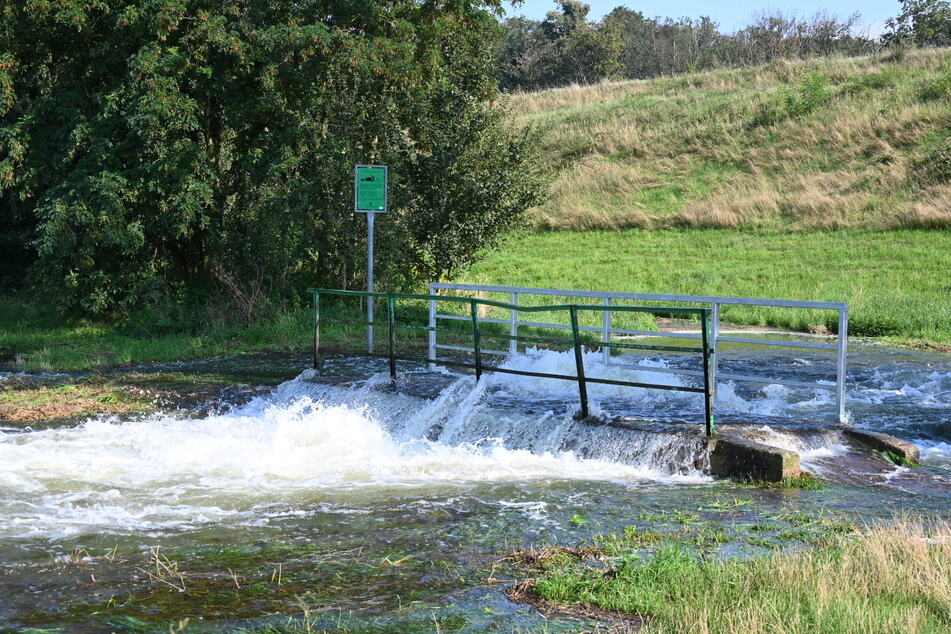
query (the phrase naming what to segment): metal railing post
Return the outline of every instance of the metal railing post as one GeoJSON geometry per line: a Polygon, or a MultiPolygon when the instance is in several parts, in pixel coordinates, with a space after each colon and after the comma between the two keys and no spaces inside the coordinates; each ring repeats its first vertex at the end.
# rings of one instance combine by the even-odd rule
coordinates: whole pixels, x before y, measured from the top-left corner
{"type": "MultiPolygon", "coordinates": [[[[612,313],[610,309],[606,308],[603,312],[602,352],[604,364],[606,368],[610,362],[611,350],[610,345],[611,337],[612,313]]],[[[607,296],[603,298],[603,303],[605,307],[611,306],[611,298],[607,296]]]]}
{"type": "Polygon", "coordinates": [[[711,380],[714,390],[714,398],[716,393],[718,369],[718,361],[719,357],[718,350],[718,346],[720,319],[720,304],[714,301],[711,305],[710,321],[711,320],[711,341],[713,353],[713,357],[711,375],[711,380]]]}
{"type": "MultiPolygon", "coordinates": [[[[510,310],[510,334],[509,353],[513,358],[517,353],[517,348],[518,316],[518,310],[514,308],[510,310]]],[[[510,301],[511,305],[516,306],[518,305],[518,293],[512,292],[510,295],[510,301]]]]}
{"type": "Polygon", "coordinates": [[[392,382],[396,381],[395,341],[395,298],[388,296],[387,299],[388,323],[388,352],[389,370],[392,382]]]}
{"type": "Polygon", "coordinates": [[[480,380],[482,373],[481,351],[480,342],[480,334],[478,320],[478,307],[477,300],[471,298],[470,303],[470,311],[472,323],[473,339],[473,346],[475,366],[476,380],[480,380]]]}
{"type": "Polygon", "coordinates": [[[583,351],[580,340],[578,319],[576,306],[572,305],[569,310],[574,346],[574,351],[576,366],[576,371],[581,404],[581,408],[579,416],[582,419],[588,418],[589,412],[583,361],[583,351]]]}
{"type": "Polygon", "coordinates": [[[847,365],[848,321],[848,308],[847,305],[839,310],[838,340],[837,359],[836,392],[836,397],[838,416],[839,422],[846,422],[846,387],[847,365]]]}
{"type": "MultiPolygon", "coordinates": [[[[429,299],[429,330],[428,337],[429,349],[427,358],[432,361],[437,360],[436,319],[436,299],[429,299]]],[[[430,285],[429,292],[429,296],[435,296],[439,292],[430,285]]],[[[435,363],[429,362],[429,371],[435,371],[435,363]]]]}
{"type": "Polygon", "coordinates": [[[704,373],[704,395],[705,417],[705,430],[707,436],[712,436],[715,429],[714,406],[714,389],[712,383],[712,350],[709,345],[708,329],[710,325],[710,316],[707,310],[701,313],[701,332],[704,373]]]}
{"type": "Polygon", "coordinates": [[[319,293],[315,291],[312,295],[313,301],[313,322],[314,326],[313,337],[313,369],[319,374],[320,359],[319,354],[320,333],[319,330],[320,321],[319,300],[319,293]]]}

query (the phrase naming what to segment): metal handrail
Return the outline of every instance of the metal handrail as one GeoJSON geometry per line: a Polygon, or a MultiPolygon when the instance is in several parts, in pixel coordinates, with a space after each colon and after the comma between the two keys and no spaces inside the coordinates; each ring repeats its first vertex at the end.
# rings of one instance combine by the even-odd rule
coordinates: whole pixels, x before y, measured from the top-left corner
{"type": "MultiPolygon", "coordinates": [[[[365,325],[368,330],[368,355],[384,356],[388,359],[391,378],[395,381],[397,373],[396,360],[417,360],[396,355],[396,301],[400,299],[425,301],[430,303],[430,326],[424,329],[429,331],[430,351],[424,363],[473,368],[478,381],[484,371],[577,381],[580,400],[580,418],[589,418],[587,384],[592,383],[698,393],[704,393],[704,419],[706,435],[712,435],[716,426],[713,407],[714,385],[712,371],[714,350],[708,343],[711,309],[682,307],[606,306],[566,304],[529,307],[490,300],[446,296],[323,289],[309,289],[313,303],[313,369],[320,372],[320,299],[322,295],[382,299],[387,303],[388,350],[386,355],[374,354],[372,348],[372,326],[380,323],[372,321],[368,313],[366,321],[333,319],[334,322],[356,323],[365,325]],[[702,332],[701,348],[608,343],[613,346],[661,351],[700,352],[703,363],[703,387],[696,387],[646,383],[593,377],[586,377],[583,357],[584,343],[581,339],[582,328],[578,322],[578,311],[606,311],[655,314],[660,313],[700,317],[702,332]],[[480,322],[485,322],[478,315],[480,306],[489,306],[517,312],[568,312],[576,369],[576,376],[518,370],[485,364],[482,357],[484,352],[493,353],[482,348],[480,322]],[[433,346],[438,328],[435,324],[435,302],[446,301],[469,304],[469,316],[461,318],[471,322],[473,348],[473,363],[437,358],[433,346]]],[[[516,332],[509,335],[512,345],[523,339],[516,332]]]]}
{"type": "MultiPolygon", "coordinates": [[[[520,295],[543,295],[559,297],[573,297],[602,300],[603,322],[602,327],[582,326],[581,331],[601,332],[605,366],[614,366],[610,358],[610,343],[612,335],[631,335],[658,336],[702,340],[702,334],[684,333],[663,333],[616,328],[612,327],[612,313],[623,307],[611,303],[616,300],[659,301],[708,304],[711,315],[711,344],[714,351],[712,373],[714,385],[718,377],[740,381],[776,383],[796,387],[807,387],[804,382],[774,378],[754,377],[746,375],[719,373],[719,343],[741,343],[753,345],[832,350],[836,351],[836,373],[834,386],[821,383],[812,383],[807,386],[819,389],[835,390],[838,419],[844,423],[847,419],[845,407],[846,393],[848,330],[848,303],[839,302],[763,299],[722,296],[590,291],[453,283],[433,283],[429,285],[430,295],[438,295],[440,290],[509,293],[511,308],[509,320],[482,320],[491,323],[509,323],[511,335],[516,335],[519,327],[524,326],[569,329],[566,325],[524,321],[519,319],[518,313],[533,308],[517,305],[520,295]],[[838,336],[835,344],[720,335],[720,307],[724,305],[755,306],[804,309],[833,310],[838,312],[838,336]]],[[[432,327],[440,319],[458,319],[458,316],[437,313],[435,302],[431,302],[429,320],[432,327]]],[[[430,339],[430,356],[435,358],[438,345],[432,333],[430,339]]],[[[675,311],[675,307],[663,307],[664,311],[675,311]]],[[[514,342],[510,347],[510,354],[515,354],[514,342]]],[[[450,295],[439,295],[440,299],[449,299],[450,295]]],[[[690,375],[687,371],[672,371],[690,375]]]]}

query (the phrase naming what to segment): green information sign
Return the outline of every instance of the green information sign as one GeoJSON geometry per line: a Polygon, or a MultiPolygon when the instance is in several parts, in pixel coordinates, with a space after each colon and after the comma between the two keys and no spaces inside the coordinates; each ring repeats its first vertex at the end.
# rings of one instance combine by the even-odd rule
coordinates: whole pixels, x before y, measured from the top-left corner
{"type": "Polygon", "coordinates": [[[377,166],[357,165],[355,169],[355,212],[387,212],[387,166],[377,166]]]}

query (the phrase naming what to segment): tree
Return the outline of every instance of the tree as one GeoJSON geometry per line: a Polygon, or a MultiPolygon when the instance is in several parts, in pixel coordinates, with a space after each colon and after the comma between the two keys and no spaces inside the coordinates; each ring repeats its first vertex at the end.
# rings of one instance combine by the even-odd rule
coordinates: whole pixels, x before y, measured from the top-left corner
{"type": "Polygon", "coordinates": [[[763,63],[780,58],[800,58],[832,54],[858,55],[875,51],[879,45],[863,33],[859,14],[841,18],[821,12],[808,19],[776,12],[761,15],[750,25],[732,34],[720,32],[718,24],[708,17],[652,18],[624,7],[616,7],[599,23],[587,20],[588,6],[574,0],[559,2],[561,10],[552,12],[541,22],[516,18],[505,22],[506,35],[499,50],[500,74],[504,88],[516,89],[553,87],[573,82],[586,83],[612,77],[639,79],[661,75],[763,63]]]}
{"type": "Polygon", "coordinates": [[[933,46],[938,47],[951,46],[951,4],[946,0],[901,0],[902,10],[900,15],[887,21],[883,41],[887,44],[899,44],[910,42],[920,46],[933,46]]]}
{"type": "MultiPolygon", "coordinates": [[[[532,29],[532,38],[524,40],[528,50],[519,56],[522,66],[520,74],[523,87],[535,88],[557,86],[572,83],[591,83],[620,75],[621,42],[618,33],[613,29],[591,24],[587,19],[589,5],[573,0],[559,0],[560,11],[549,12],[545,20],[532,29]]],[[[522,23],[514,23],[512,27],[519,28],[522,23]]],[[[510,71],[508,76],[513,77],[517,74],[510,71]]]]}
{"type": "Polygon", "coordinates": [[[537,198],[538,186],[524,134],[507,130],[495,100],[494,68],[484,51],[498,34],[495,16],[501,0],[370,0],[359,3],[341,0],[128,0],[111,4],[99,0],[38,0],[25,4],[6,4],[0,14],[0,193],[17,199],[21,216],[30,215],[37,252],[31,268],[35,280],[57,292],[63,305],[96,314],[128,309],[168,292],[171,286],[247,288],[264,284],[283,294],[308,283],[350,287],[363,282],[364,224],[352,213],[352,168],[359,162],[391,165],[391,215],[378,225],[382,286],[407,286],[457,271],[500,237],[537,198]]]}

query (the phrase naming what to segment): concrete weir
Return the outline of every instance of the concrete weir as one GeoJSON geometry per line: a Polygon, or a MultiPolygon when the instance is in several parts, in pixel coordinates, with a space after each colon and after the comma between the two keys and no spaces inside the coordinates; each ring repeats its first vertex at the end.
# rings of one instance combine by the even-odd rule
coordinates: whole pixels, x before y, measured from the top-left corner
{"type": "Polygon", "coordinates": [[[915,445],[886,434],[856,429],[845,429],[842,433],[851,440],[856,441],[877,450],[894,454],[910,462],[916,463],[920,462],[920,451],[915,445]]]}
{"type": "MultiPolygon", "coordinates": [[[[709,471],[713,476],[742,480],[754,479],[775,482],[801,475],[800,456],[794,451],[769,445],[732,433],[727,433],[710,438],[707,443],[709,471]]],[[[843,438],[862,448],[891,453],[912,463],[919,462],[919,449],[913,444],[883,433],[844,427],[841,431],[843,438]]]]}
{"type": "Polygon", "coordinates": [[[713,476],[745,480],[753,479],[774,482],[801,475],[799,455],[795,452],[767,445],[731,434],[722,434],[709,439],[708,445],[710,472],[713,476]]]}
{"type": "MultiPolygon", "coordinates": [[[[721,427],[721,431],[710,438],[698,437],[695,429],[684,427],[674,430],[668,428],[664,433],[668,443],[680,446],[677,452],[661,452],[655,447],[651,448],[657,455],[652,462],[663,456],[673,466],[690,462],[716,477],[742,481],[755,480],[778,482],[801,475],[800,455],[795,447],[799,445],[812,448],[841,444],[849,444],[860,453],[887,452],[913,463],[919,462],[919,450],[915,445],[886,434],[837,425],[807,424],[771,427],[727,424],[721,427]]],[[[600,421],[590,418],[582,422],[581,429],[587,430],[614,428],[620,429],[609,444],[627,447],[627,451],[615,454],[614,459],[633,460],[646,449],[645,445],[632,442],[630,437],[625,437],[624,432],[632,433],[642,438],[657,434],[657,428],[641,425],[629,420],[600,421]]],[[[573,445],[561,448],[575,450],[579,448],[573,445]]]]}

